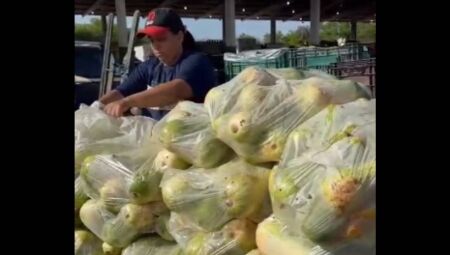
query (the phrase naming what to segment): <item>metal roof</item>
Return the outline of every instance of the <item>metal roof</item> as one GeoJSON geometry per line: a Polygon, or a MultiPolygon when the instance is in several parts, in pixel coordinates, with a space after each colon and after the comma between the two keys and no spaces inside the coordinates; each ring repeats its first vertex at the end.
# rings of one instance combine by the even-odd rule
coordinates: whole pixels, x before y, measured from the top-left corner
{"type": "MultiPolygon", "coordinates": [[[[235,0],[236,11],[236,19],[255,19],[266,20],[270,19],[272,15],[278,20],[298,20],[309,21],[310,0],[235,0]]],[[[144,16],[150,10],[157,7],[170,7],[175,9],[180,16],[194,18],[222,18],[224,11],[224,0],[125,0],[127,15],[132,16],[135,10],[140,10],[144,16]]],[[[375,6],[375,0],[321,0],[321,21],[350,21],[352,20],[365,21],[375,20],[376,7],[375,6]]],[[[115,11],[115,0],[75,0],[75,14],[88,15],[96,15],[107,14],[115,11]]]]}

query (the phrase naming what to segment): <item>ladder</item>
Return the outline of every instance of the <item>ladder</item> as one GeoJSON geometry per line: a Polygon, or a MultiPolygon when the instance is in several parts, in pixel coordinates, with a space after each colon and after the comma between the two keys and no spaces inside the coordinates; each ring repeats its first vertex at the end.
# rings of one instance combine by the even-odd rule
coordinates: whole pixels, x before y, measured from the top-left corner
{"type": "Polygon", "coordinates": [[[108,14],[106,22],[106,32],[104,44],[103,63],[102,61],[101,77],[99,89],[99,99],[108,92],[112,89],[114,78],[114,71],[117,67],[121,75],[121,83],[128,77],[133,57],[133,49],[140,18],[140,14],[139,10],[135,10],[133,17],[131,31],[130,30],[127,50],[125,55],[123,58],[122,63],[116,63],[116,62],[111,52],[111,48],[112,34],[114,22],[114,14],[112,13],[108,14]]]}

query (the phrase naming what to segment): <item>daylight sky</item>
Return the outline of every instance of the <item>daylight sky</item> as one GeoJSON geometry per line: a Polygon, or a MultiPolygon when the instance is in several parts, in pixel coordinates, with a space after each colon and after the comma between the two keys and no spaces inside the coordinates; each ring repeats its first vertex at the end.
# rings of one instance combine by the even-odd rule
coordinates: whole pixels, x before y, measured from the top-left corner
{"type": "MultiPolygon", "coordinates": [[[[182,18],[183,21],[196,40],[213,39],[222,39],[222,20],[212,19],[200,19],[196,20],[191,18],[182,18]]],[[[243,33],[253,36],[259,39],[263,39],[264,34],[270,33],[270,21],[248,20],[240,21],[242,20],[236,20],[236,37],[243,33]]],[[[309,26],[309,22],[293,21],[276,21],[276,30],[286,33],[292,30],[296,30],[299,26],[309,26]]],[[[98,16],[87,16],[75,15],[75,23],[78,24],[89,23],[92,18],[101,18],[98,16]]],[[[127,17],[127,24],[130,28],[132,17],[127,17]]],[[[141,19],[139,27],[142,28],[144,25],[145,19],[141,19]]]]}

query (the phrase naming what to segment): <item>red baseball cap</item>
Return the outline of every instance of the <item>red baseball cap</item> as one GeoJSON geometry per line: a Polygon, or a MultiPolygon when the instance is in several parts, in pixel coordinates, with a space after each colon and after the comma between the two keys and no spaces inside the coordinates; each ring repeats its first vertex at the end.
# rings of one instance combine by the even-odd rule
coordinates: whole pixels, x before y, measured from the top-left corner
{"type": "Polygon", "coordinates": [[[152,37],[161,37],[168,33],[167,32],[171,31],[175,33],[185,29],[181,19],[177,13],[173,9],[167,8],[158,8],[149,12],[146,23],[145,28],[138,31],[137,36],[139,39],[145,36],[152,37]]]}

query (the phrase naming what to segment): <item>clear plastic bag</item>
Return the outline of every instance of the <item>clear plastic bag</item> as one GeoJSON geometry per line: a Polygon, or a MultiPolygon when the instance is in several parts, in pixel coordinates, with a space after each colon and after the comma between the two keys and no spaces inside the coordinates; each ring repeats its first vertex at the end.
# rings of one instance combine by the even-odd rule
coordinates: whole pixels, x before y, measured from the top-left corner
{"type": "Polygon", "coordinates": [[[74,254],[77,255],[104,255],[102,249],[102,241],[92,233],[86,230],[75,230],[75,249],[74,254]]]}
{"type": "Polygon", "coordinates": [[[82,225],[81,221],[79,217],[79,211],[81,207],[89,198],[85,193],[83,187],[81,179],[79,177],[75,179],[75,227],[81,227],[82,225]]]}
{"type": "Polygon", "coordinates": [[[251,165],[241,160],[233,160],[217,168],[211,169],[191,169],[183,171],[167,169],[164,174],[161,184],[162,194],[164,202],[171,211],[179,213],[188,218],[193,222],[208,231],[216,230],[232,219],[239,218],[247,218],[257,222],[261,221],[271,213],[271,207],[267,189],[268,181],[269,169],[259,166],[251,165]]]}
{"type": "Polygon", "coordinates": [[[86,159],[80,172],[80,176],[85,188],[86,194],[91,198],[100,202],[105,208],[114,213],[117,213],[121,207],[128,203],[130,200],[129,191],[128,193],[129,182],[135,172],[123,164],[113,155],[96,155],[98,156],[93,156],[86,159]]]}
{"type": "Polygon", "coordinates": [[[155,232],[155,227],[157,218],[167,212],[167,209],[162,202],[154,202],[143,205],[127,204],[122,207],[117,215],[112,213],[104,208],[101,202],[94,200],[89,200],[80,208],[80,217],[83,224],[103,241],[114,247],[123,248],[125,247],[142,235],[155,232]]]}
{"type": "Polygon", "coordinates": [[[165,168],[187,168],[189,165],[174,154],[166,150],[160,150],[156,143],[152,148],[144,153],[138,152],[128,153],[132,155],[98,155],[90,157],[86,159],[81,170],[81,177],[87,194],[90,198],[102,201],[105,207],[112,212],[118,212],[122,206],[128,203],[144,204],[150,202],[162,200],[161,193],[159,186],[165,168]]]}
{"type": "Polygon", "coordinates": [[[286,255],[375,255],[375,246],[362,246],[357,244],[347,243],[336,243],[325,245],[320,245],[301,235],[294,234],[290,231],[292,226],[284,224],[274,216],[271,216],[259,224],[256,233],[256,240],[259,252],[265,255],[277,255],[281,254],[286,255]]]}
{"type": "Polygon", "coordinates": [[[263,69],[251,67],[244,70],[237,76],[226,84],[213,88],[207,95],[205,99],[205,105],[211,118],[212,127],[217,137],[231,147],[239,156],[252,163],[278,162],[282,153],[287,137],[291,131],[330,104],[341,104],[349,102],[361,97],[369,97],[357,82],[327,79],[316,77],[300,80],[291,80],[279,79],[263,69]]]}
{"type": "Polygon", "coordinates": [[[124,249],[122,255],[183,255],[181,248],[175,243],[167,241],[155,236],[145,236],[132,243],[128,247],[124,249]]]}
{"type": "Polygon", "coordinates": [[[153,127],[157,121],[146,117],[140,116],[113,118],[105,114],[102,110],[91,107],[84,106],[75,112],[75,173],[77,174],[84,159],[90,156],[100,154],[109,154],[125,152],[143,148],[151,140],[153,127]]]}
{"type": "MultiPolygon", "coordinates": [[[[273,207],[274,215],[284,223],[293,226],[293,232],[304,235],[312,241],[324,244],[336,242],[342,243],[349,242],[357,242],[370,246],[375,242],[375,199],[376,177],[375,141],[367,138],[375,135],[362,136],[351,135],[337,141],[324,150],[311,150],[304,153],[299,157],[294,158],[284,165],[276,167],[271,174],[269,181],[269,189],[273,207]]],[[[360,128],[360,134],[372,134],[376,131],[374,123],[360,128]]]]}
{"type": "Polygon", "coordinates": [[[183,159],[197,167],[210,168],[218,166],[232,159],[235,155],[231,148],[215,137],[211,129],[209,117],[203,105],[187,101],[184,101],[177,104],[175,108],[166,115],[155,127],[155,134],[158,134],[161,141],[166,149],[175,153],[183,159]]]}
{"type": "MultiPolygon", "coordinates": [[[[364,99],[359,99],[349,103],[341,105],[330,105],[326,108],[296,128],[290,135],[286,144],[280,163],[281,167],[293,159],[300,156],[305,152],[309,150],[324,150],[337,141],[351,135],[356,135],[360,137],[364,137],[375,140],[375,99],[368,100],[364,99]],[[360,129],[365,126],[370,126],[374,129],[360,129]],[[363,131],[371,131],[369,133],[363,131]]],[[[375,144],[373,140],[370,144],[375,144]]]]}
{"type": "Polygon", "coordinates": [[[255,238],[256,224],[248,219],[236,219],[228,222],[220,229],[216,231],[208,232],[193,223],[185,217],[176,213],[172,212],[169,223],[169,230],[177,242],[183,249],[185,255],[244,255],[251,250],[256,248],[255,238]]]}
{"type": "Polygon", "coordinates": [[[109,116],[103,111],[96,107],[92,107],[84,105],[80,105],[80,107],[75,113],[75,142],[77,143],[85,141],[90,142],[116,137],[121,135],[119,128],[122,120],[119,118],[114,118],[109,116]]]}

